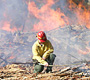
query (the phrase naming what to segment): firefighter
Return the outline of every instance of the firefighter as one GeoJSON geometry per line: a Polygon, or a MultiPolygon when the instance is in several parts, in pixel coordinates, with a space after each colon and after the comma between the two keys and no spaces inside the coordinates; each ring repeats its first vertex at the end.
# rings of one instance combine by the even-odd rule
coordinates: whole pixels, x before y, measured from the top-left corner
{"type": "Polygon", "coordinates": [[[45,65],[47,67],[46,72],[46,73],[51,72],[52,72],[52,67],[48,65],[53,65],[56,55],[54,54],[53,53],[54,50],[52,45],[50,41],[48,40],[47,39],[46,35],[43,31],[39,31],[41,32],[38,32],[36,36],[38,40],[33,44],[32,49],[33,57],[33,61],[35,64],[34,69],[34,73],[39,73],[43,71],[45,65]]]}

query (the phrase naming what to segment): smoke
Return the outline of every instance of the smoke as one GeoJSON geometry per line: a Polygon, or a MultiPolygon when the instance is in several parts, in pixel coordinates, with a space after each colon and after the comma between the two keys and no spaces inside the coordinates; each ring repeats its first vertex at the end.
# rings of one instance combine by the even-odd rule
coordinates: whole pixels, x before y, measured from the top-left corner
{"type": "Polygon", "coordinates": [[[2,29],[4,25],[4,22],[9,22],[7,23],[11,25],[7,27],[10,27],[10,29],[13,29],[14,26],[18,31],[21,27],[22,25],[23,27],[27,17],[27,14],[28,12],[26,3],[22,0],[14,0],[16,1],[10,0],[0,0],[0,13],[1,11],[0,15],[1,19],[0,17],[0,23],[1,21],[0,26],[1,24],[0,28],[2,29]]]}
{"type": "Polygon", "coordinates": [[[0,15],[1,19],[0,17],[0,27],[1,29],[14,32],[15,31],[23,31],[27,32],[32,30],[35,31],[39,31],[40,29],[43,30],[50,30],[56,28],[60,26],[64,26],[64,24],[67,24],[67,20],[64,20],[64,18],[66,18],[64,14],[56,11],[55,8],[57,9],[57,7],[59,7],[62,11],[63,9],[64,11],[63,6],[65,4],[64,1],[60,1],[56,0],[57,1],[53,0],[51,1],[45,0],[47,1],[41,0],[43,1],[39,0],[29,0],[31,1],[25,0],[27,1],[23,0],[14,0],[16,1],[10,0],[0,0],[0,13],[1,11],[0,15]],[[60,6],[58,6],[55,7],[54,5],[57,5],[58,2],[58,5],[62,5],[60,6]],[[63,3],[64,4],[62,4],[60,3],[63,3]]]}
{"type": "Polygon", "coordinates": [[[16,31],[21,31],[25,32],[36,31],[44,30],[48,31],[53,29],[56,28],[61,27],[65,27],[67,25],[77,24],[78,25],[86,25],[87,28],[89,28],[89,24],[88,21],[90,21],[88,17],[89,17],[90,17],[90,16],[89,16],[90,12],[83,9],[82,10],[83,5],[80,6],[79,4],[77,5],[76,5],[72,3],[69,2],[73,0],[68,1],[66,0],[50,0],[52,1],[44,0],[46,1],[42,0],[14,0],[16,1],[10,0],[0,0],[0,29],[1,29],[13,32],[16,31]]]}

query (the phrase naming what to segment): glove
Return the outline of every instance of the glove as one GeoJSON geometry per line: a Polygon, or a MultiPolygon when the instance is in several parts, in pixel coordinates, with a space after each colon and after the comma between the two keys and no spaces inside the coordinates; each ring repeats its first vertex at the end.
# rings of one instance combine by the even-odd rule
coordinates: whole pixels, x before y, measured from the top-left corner
{"type": "Polygon", "coordinates": [[[48,66],[49,66],[49,64],[47,62],[43,65],[48,66]]]}
{"type": "MultiPolygon", "coordinates": [[[[44,66],[48,66],[48,65],[47,61],[44,65],[44,66]]],[[[45,57],[41,58],[44,60],[45,60],[45,57]]]]}
{"type": "Polygon", "coordinates": [[[42,57],[43,60],[45,60],[45,57],[42,57]]]}

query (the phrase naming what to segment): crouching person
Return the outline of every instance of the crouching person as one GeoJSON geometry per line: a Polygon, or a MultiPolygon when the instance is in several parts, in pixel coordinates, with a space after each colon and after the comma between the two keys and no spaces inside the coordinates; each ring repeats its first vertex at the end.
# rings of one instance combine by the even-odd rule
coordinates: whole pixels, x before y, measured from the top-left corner
{"type": "Polygon", "coordinates": [[[47,39],[45,33],[43,31],[39,31],[41,32],[38,32],[36,37],[37,37],[38,40],[34,43],[32,47],[33,57],[33,61],[35,64],[34,69],[34,73],[38,73],[37,74],[43,71],[45,65],[46,67],[47,65],[46,73],[51,72],[52,72],[52,67],[48,65],[53,65],[56,55],[54,54],[53,53],[54,50],[52,45],[50,41],[48,40],[47,39]]]}

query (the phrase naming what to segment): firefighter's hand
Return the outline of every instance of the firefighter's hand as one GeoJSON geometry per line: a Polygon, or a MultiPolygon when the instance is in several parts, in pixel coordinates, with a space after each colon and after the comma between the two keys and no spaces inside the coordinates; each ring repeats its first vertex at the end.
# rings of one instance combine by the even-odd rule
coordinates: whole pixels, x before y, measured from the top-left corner
{"type": "Polygon", "coordinates": [[[49,64],[47,62],[43,65],[48,66],[49,66],[49,64]]]}
{"type": "Polygon", "coordinates": [[[43,60],[45,60],[45,57],[42,57],[43,60]]]}

